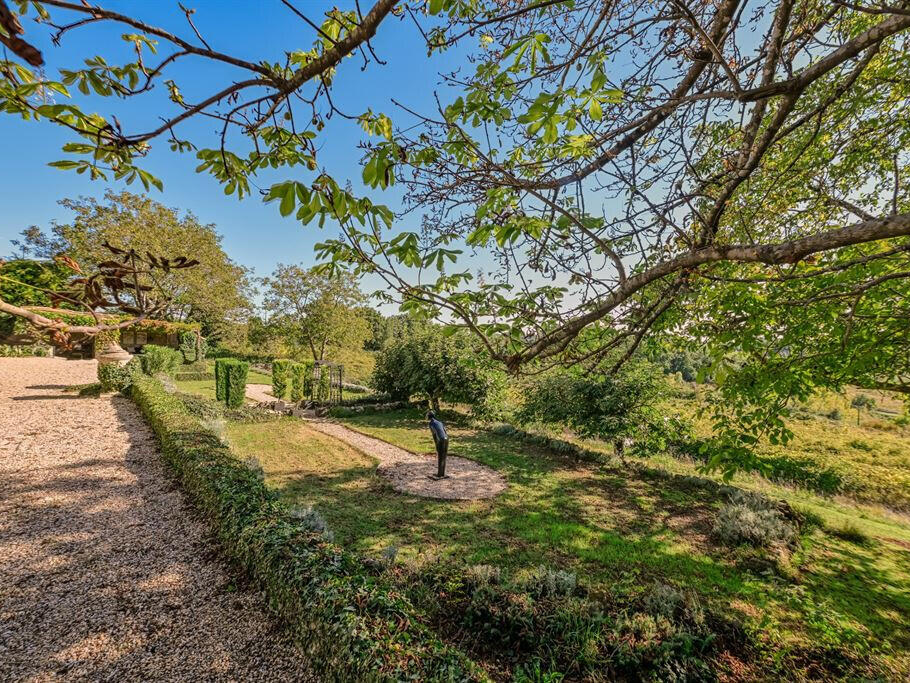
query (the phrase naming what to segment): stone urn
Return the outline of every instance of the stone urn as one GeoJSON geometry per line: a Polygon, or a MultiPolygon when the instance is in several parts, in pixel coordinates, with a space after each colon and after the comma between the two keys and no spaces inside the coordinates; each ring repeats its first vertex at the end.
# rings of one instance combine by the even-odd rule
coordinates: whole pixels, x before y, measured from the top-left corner
{"type": "Polygon", "coordinates": [[[112,364],[125,365],[133,356],[124,349],[116,342],[112,341],[104,348],[97,353],[96,356],[99,366],[112,364]]]}

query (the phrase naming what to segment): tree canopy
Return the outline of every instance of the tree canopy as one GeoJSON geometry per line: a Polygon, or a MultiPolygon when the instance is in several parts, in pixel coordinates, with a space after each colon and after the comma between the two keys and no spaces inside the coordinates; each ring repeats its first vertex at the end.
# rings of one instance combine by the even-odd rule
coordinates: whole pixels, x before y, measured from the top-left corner
{"type": "MultiPolygon", "coordinates": [[[[24,231],[22,239],[15,243],[26,253],[46,260],[62,252],[78,262],[97,263],[111,256],[104,243],[135,250],[140,254],[177,252],[191,256],[200,263],[193,268],[172,270],[156,275],[155,285],[167,301],[166,308],[158,314],[171,321],[196,321],[206,324],[206,333],[217,335],[225,325],[241,320],[250,306],[249,296],[250,286],[248,272],[229,258],[222,247],[222,238],[213,225],[202,224],[193,214],[179,215],[177,211],[146,197],[127,192],[107,191],[103,202],[90,198],[64,199],[59,204],[75,214],[69,223],[53,223],[47,232],[34,226],[24,231]]],[[[152,284],[146,277],[143,284],[152,284]]]]}
{"type": "Polygon", "coordinates": [[[271,276],[263,279],[263,309],[270,314],[270,324],[281,329],[285,337],[308,349],[316,361],[325,360],[327,350],[332,347],[344,347],[361,348],[371,333],[370,325],[359,310],[366,298],[360,289],[356,278],[346,273],[328,274],[317,268],[307,269],[301,266],[279,264],[271,276]]]}

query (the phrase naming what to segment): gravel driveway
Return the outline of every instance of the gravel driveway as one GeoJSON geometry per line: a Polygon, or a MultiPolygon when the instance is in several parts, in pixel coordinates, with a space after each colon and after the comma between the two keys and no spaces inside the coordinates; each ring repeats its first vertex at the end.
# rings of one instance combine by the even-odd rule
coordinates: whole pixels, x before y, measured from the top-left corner
{"type": "Polygon", "coordinates": [[[154,438],[132,403],[123,397],[77,398],[61,390],[66,386],[95,380],[95,362],[37,358],[5,359],[0,359],[0,681],[86,680],[97,681],[310,680],[301,654],[262,611],[262,596],[239,584],[219,559],[201,521],[196,518],[160,461],[154,438]]]}

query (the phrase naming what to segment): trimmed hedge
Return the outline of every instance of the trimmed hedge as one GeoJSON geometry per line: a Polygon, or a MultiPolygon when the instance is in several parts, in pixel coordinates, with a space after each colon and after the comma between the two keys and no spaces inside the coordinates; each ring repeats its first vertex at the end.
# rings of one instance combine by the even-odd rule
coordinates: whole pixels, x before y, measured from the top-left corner
{"type": "Polygon", "coordinates": [[[159,381],[144,376],[136,380],[131,394],[160,440],[164,460],[177,476],[193,503],[205,515],[226,555],[264,590],[270,609],[285,620],[315,666],[329,680],[399,681],[404,680],[461,681],[487,680],[478,667],[458,651],[441,643],[423,624],[413,605],[398,591],[382,582],[360,558],[327,541],[324,536],[292,517],[287,507],[266,487],[255,471],[234,457],[214,432],[206,429],[188,413],[177,396],[166,393],[159,381]]]}
{"type": "Polygon", "coordinates": [[[188,372],[180,372],[178,371],[174,378],[178,381],[196,381],[213,380],[215,376],[212,372],[196,372],[192,371],[188,372]]]}
{"type": "Polygon", "coordinates": [[[226,373],[224,367],[228,359],[216,359],[214,369],[215,388],[216,400],[219,401],[225,401],[226,395],[226,373]]]}
{"type": "Polygon", "coordinates": [[[215,360],[215,368],[216,399],[220,401],[224,401],[229,408],[237,408],[243,405],[245,397],[245,389],[249,366],[247,362],[227,358],[215,360]]]}
{"type": "Polygon", "coordinates": [[[291,383],[291,369],[294,361],[287,359],[276,359],[272,364],[272,381],[273,395],[279,399],[284,399],[288,394],[291,383]]]}
{"type": "Polygon", "coordinates": [[[292,402],[299,402],[310,398],[312,391],[312,363],[293,363],[291,366],[291,388],[290,397],[292,402]]]}

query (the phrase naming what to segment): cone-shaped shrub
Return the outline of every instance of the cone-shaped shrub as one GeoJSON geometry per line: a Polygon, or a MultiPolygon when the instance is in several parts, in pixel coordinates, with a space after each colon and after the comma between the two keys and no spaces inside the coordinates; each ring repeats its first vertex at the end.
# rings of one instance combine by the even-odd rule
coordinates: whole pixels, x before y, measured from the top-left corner
{"type": "Polygon", "coordinates": [[[288,359],[276,359],[272,364],[272,382],[273,394],[276,398],[281,399],[287,398],[291,387],[291,369],[293,365],[292,361],[288,359]]]}

